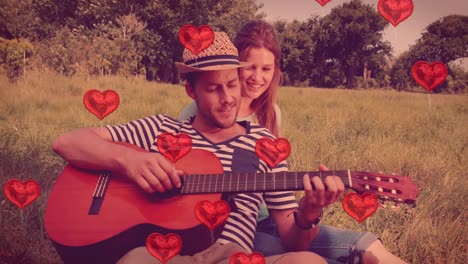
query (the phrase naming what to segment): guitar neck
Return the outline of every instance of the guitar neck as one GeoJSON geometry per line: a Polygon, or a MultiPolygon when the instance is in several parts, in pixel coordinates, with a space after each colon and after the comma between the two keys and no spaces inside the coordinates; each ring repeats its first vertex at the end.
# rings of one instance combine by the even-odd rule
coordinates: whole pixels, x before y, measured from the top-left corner
{"type": "Polygon", "coordinates": [[[220,193],[260,192],[275,191],[300,190],[304,190],[303,177],[306,173],[311,177],[318,176],[322,178],[330,175],[334,175],[340,177],[346,187],[352,186],[350,171],[327,171],[325,172],[290,172],[268,173],[249,173],[245,172],[216,174],[196,174],[186,175],[182,178],[183,184],[180,193],[185,194],[220,193]]]}

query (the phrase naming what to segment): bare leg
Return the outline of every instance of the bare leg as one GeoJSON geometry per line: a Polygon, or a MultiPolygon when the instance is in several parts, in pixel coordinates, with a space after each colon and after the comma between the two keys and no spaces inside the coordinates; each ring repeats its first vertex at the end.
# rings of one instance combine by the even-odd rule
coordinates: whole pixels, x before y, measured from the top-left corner
{"type": "Polygon", "coordinates": [[[377,240],[371,244],[367,249],[364,254],[363,259],[363,263],[368,264],[378,264],[376,263],[385,264],[407,264],[407,262],[406,262],[394,255],[388,251],[387,250],[380,241],[381,240],[377,240]]]}

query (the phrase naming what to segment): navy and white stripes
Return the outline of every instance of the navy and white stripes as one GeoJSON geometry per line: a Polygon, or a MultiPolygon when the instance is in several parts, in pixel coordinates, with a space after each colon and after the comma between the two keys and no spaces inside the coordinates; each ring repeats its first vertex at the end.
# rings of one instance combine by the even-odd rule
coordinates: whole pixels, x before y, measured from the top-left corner
{"type": "MultiPolygon", "coordinates": [[[[246,128],[248,134],[238,136],[230,140],[215,144],[206,139],[191,126],[192,117],[183,122],[178,121],[167,116],[159,114],[132,121],[126,124],[115,126],[106,126],[110,132],[114,141],[121,141],[133,144],[152,152],[159,153],[156,142],[157,138],[160,133],[168,132],[173,134],[184,133],[192,137],[192,149],[202,149],[211,152],[217,156],[221,163],[225,172],[239,171],[238,164],[244,164],[249,170],[260,173],[265,172],[282,172],[287,171],[286,162],[282,162],[271,171],[266,163],[258,159],[255,153],[255,144],[258,139],[265,137],[273,138],[272,134],[264,128],[247,122],[241,122],[246,128]],[[248,154],[248,158],[237,157],[243,154],[248,154]]],[[[268,193],[244,193],[233,195],[237,210],[232,212],[225,224],[224,229],[218,241],[221,245],[232,242],[238,244],[249,252],[252,251],[259,207],[264,199],[269,209],[278,210],[296,208],[297,204],[293,192],[272,192],[268,193]]]]}

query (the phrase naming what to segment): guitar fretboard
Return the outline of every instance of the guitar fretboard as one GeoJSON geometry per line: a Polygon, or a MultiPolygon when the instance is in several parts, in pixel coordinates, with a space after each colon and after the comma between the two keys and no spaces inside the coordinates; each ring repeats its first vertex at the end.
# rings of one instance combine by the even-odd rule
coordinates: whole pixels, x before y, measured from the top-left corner
{"type": "Polygon", "coordinates": [[[235,173],[211,174],[197,174],[185,175],[183,178],[183,184],[180,192],[183,194],[221,193],[253,192],[274,191],[297,190],[304,190],[303,177],[306,173],[311,177],[318,176],[322,178],[331,175],[335,175],[341,178],[346,187],[350,186],[350,179],[348,171],[329,171],[325,172],[290,172],[268,173],[249,173],[245,172],[235,173]]]}

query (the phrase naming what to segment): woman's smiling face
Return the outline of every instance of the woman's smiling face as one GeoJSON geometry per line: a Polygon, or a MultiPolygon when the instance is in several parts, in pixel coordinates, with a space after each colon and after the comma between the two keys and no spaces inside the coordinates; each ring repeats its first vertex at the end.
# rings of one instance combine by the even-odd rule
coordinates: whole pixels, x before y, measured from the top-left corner
{"type": "Polygon", "coordinates": [[[275,58],[273,53],[268,50],[264,48],[251,48],[247,50],[246,55],[241,57],[241,61],[246,61],[252,63],[252,65],[244,68],[240,68],[240,78],[242,90],[242,96],[249,98],[253,100],[257,98],[265,92],[269,87],[273,78],[275,70],[275,58]]]}

